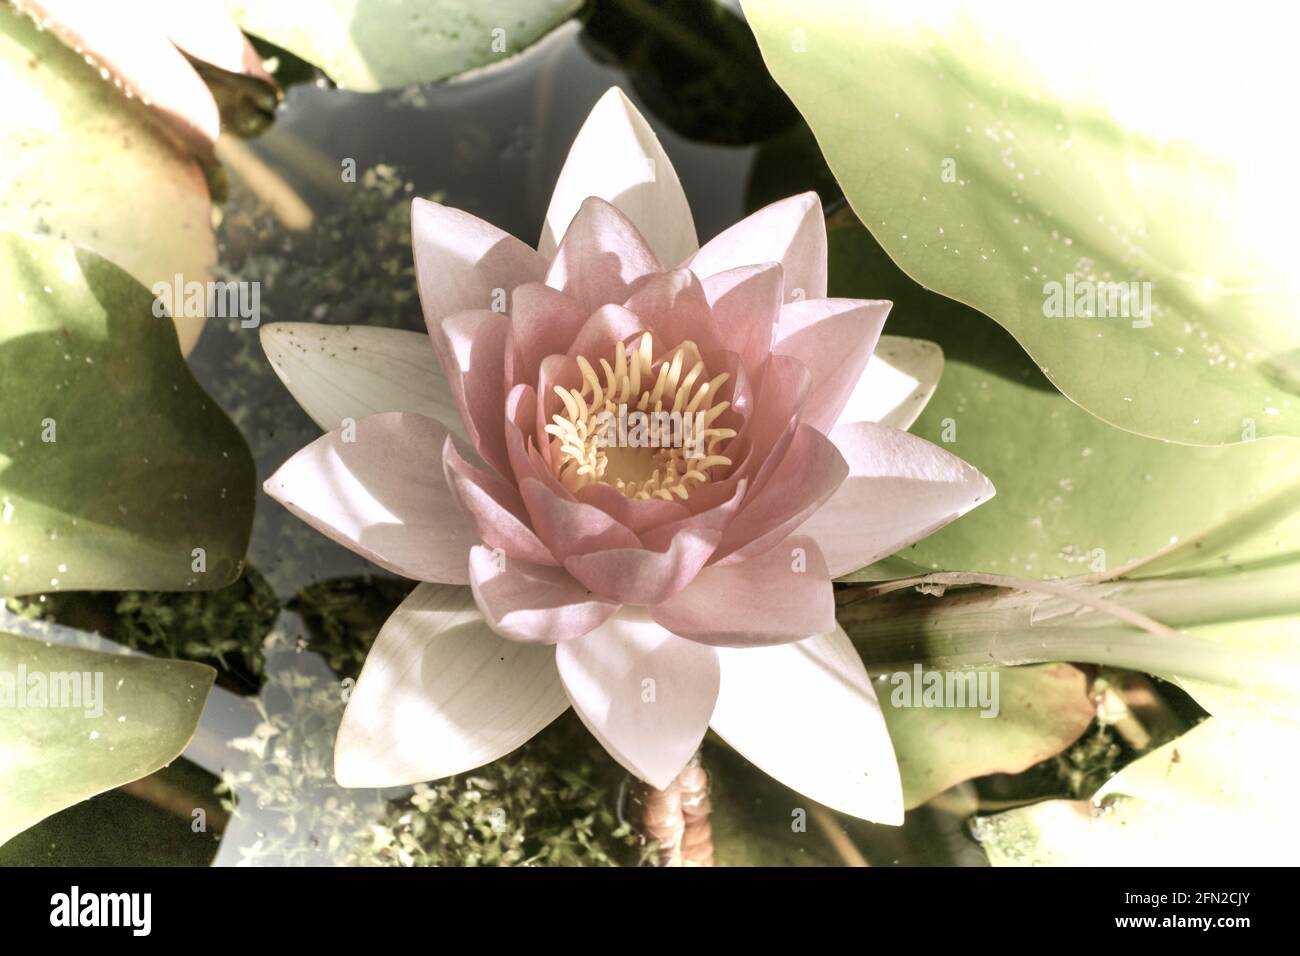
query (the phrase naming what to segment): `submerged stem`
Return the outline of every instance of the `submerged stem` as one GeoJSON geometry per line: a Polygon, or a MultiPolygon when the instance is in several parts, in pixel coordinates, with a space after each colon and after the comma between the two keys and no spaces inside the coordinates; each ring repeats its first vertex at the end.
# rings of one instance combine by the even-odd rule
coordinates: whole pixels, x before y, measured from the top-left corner
{"type": "Polygon", "coordinates": [[[631,789],[632,802],[637,814],[637,824],[646,837],[657,844],[657,858],[660,866],[714,866],[714,855],[710,817],[709,782],[698,753],[666,789],[661,790],[639,781],[633,781],[631,789]]]}

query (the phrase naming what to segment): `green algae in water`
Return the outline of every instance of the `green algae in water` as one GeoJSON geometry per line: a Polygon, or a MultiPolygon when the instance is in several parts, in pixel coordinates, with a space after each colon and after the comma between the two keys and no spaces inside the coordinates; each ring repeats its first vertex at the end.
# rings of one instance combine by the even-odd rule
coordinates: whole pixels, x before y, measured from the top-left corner
{"type": "Polygon", "coordinates": [[[246,692],[257,689],[264,674],[263,641],[272,628],[280,609],[279,601],[266,580],[249,567],[238,580],[224,588],[208,591],[176,592],[133,591],[119,592],[59,592],[7,601],[8,608],[22,616],[54,622],[100,634],[131,649],[159,657],[178,658],[217,666],[224,679],[223,683],[246,692]]]}
{"type": "Polygon", "coordinates": [[[415,586],[415,582],[382,577],[363,576],[318,582],[307,587],[288,604],[288,609],[299,614],[308,630],[308,647],[323,657],[330,668],[341,678],[358,677],[370,648],[382,625],[415,586]]]}
{"type": "Polygon", "coordinates": [[[349,862],[365,865],[429,866],[617,866],[644,862],[651,850],[619,815],[619,783],[623,774],[594,742],[571,711],[515,753],[468,774],[417,786],[409,797],[393,801],[385,817],[371,827],[367,839],[358,843],[349,862]]]}

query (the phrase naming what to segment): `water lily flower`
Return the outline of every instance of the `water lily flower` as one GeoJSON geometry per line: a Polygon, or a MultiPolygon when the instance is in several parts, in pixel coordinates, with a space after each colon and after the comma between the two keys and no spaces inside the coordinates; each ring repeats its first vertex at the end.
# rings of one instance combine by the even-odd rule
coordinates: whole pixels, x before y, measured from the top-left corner
{"type": "Polygon", "coordinates": [[[470,771],[519,747],[571,706],[612,756],[636,777],[663,789],[684,768],[710,727],[757,766],[816,801],[864,818],[899,824],[903,811],[897,764],[868,675],[835,615],[831,580],[909,546],[994,494],[988,479],[960,459],[879,419],[907,426],[934,387],[938,350],[898,339],[899,362],[871,362],[890,303],[827,297],[826,231],[819,199],[812,192],[773,203],[699,247],[691,212],[675,171],[645,119],[616,88],[596,104],[562,168],[536,249],[466,212],[416,199],[412,235],[419,290],[429,334],[295,324],[264,327],[265,350],[290,390],[328,433],[293,456],[266,484],[268,492],[317,529],[384,568],[422,582],[382,628],[349,701],[336,744],[336,777],[343,786],[392,786],[470,771]]]}

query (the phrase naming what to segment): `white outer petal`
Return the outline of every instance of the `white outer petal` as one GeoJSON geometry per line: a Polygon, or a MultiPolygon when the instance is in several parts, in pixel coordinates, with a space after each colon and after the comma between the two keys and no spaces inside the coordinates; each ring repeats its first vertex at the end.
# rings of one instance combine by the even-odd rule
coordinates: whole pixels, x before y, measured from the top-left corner
{"type": "Polygon", "coordinates": [[[887,335],[882,335],[869,362],[837,420],[837,424],[865,421],[877,422],[902,430],[908,429],[919,416],[936,390],[944,368],[944,356],[939,344],[921,339],[887,335]]]}
{"type": "Polygon", "coordinates": [[[412,592],[381,629],[348,704],[335,745],[335,777],[345,787],[389,787],[430,780],[475,769],[518,748],[565,711],[569,704],[556,669],[553,647],[506,641],[493,633],[481,616],[467,587],[421,584],[412,592]]]}
{"type": "Polygon", "coordinates": [[[630,773],[658,788],[665,789],[684,768],[701,743],[717,698],[719,677],[716,649],[677,637],[649,619],[643,609],[626,607],[589,633],[555,646],[556,664],[575,711],[604,748],[630,773]]]}
{"type": "Polygon", "coordinates": [[[553,191],[538,247],[539,252],[549,260],[583,201],[590,196],[600,197],[617,208],[636,226],[660,260],[670,266],[685,260],[698,249],[698,241],[690,208],[673,165],[646,120],[621,90],[614,86],[599,99],[574,141],[553,191]]]}
{"type": "Polygon", "coordinates": [[[340,427],[344,418],[358,419],[379,412],[402,411],[416,412],[439,422],[460,439],[467,441],[452,394],[426,333],[365,326],[338,326],[313,323],[275,323],[260,328],[260,340],[274,370],[302,408],[326,432],[340,427]]]}
{"type": "Polygon", "coordinates": [[[722,738],[755,765],[794,790],[833,809],[874,822],[896,825],[903,823],[903,796],[897,763],[881,709],[864,666],[844,630],[837,630],[790,644],[756,648],[718,648],[721,687],[711,726],[722,738]]]}
{"type": "Polygon", "coordinates": [[[811,536],[821,549],[833,578],[838,578],[891,555],[933,533],[995,495],[994,485],[976,468],[941,447],[904,431],[870,421],[835,425],[828,436],[849,464],[849,475],[829,499],[795,533],[811,536]]]}

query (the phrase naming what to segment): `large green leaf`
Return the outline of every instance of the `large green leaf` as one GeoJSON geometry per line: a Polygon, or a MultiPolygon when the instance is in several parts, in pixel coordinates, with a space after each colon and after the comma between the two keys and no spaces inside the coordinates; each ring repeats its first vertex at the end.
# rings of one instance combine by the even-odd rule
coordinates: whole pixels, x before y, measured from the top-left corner
{"type": "Polygon", "coordinates": [[[1294,797],[1300,777],[1294,757],[1294,730],[1260,725],[1243,728],[1212,717],[1182,736],[1140,758],[1109,780],[1091,801],[1047,801],[975,820],[974,831],[994,865],[1152,866],[1293,865],[1300,848],[1300,836],[1294,824],[1294,797]]]}
{"type": "MultiPolygon", "coordinates": [[[[1176,681],[1208,711],[1214,715],[1232,719],[1235,724],[1249,726],[1262,721],[1279,723],[1292,722],[1300,735],[1300,686],[1266,688],[1233,686],[1175,676],[1176,681]]],[[[1189,636],[1218,642],[1232,655],[1251,654],[1265,655],[1280,667],[1286,666],[1300,672],[1300,617],[1281,616],[1221,623],[1192,629],[1189,636]]],[[[1300,587],[1300,574],[1295,585],[1300,587]]]]}
{"type": "Polygon", "coordinates": [[[147,775],[175,760],[193,736],[216,671],[196,663],[103,653],[0,633],[0,845],[47,816],[89,797],[147,775]]]}
{"type": "MultiPolygon", "coordinates": [[[[1018,773],[1064,750],[1084,732],[1092,721],[1095,709],[1088,696],[1087,681],[1081,671],[1065,663],[965,672],[991,692],[996,705],[985,710],[969,699],[966,707],[922,707],[925,678],[916,687],[915,672],[904,671],[885,673],[871,671],[898,762],[907,809],[917,807],[958,782],[993,773],[1018,773]]],[[[944,672],[925,667],[923,673],[935,673],[944,679],[944,672]]]]}
{"type": "MultiPolygon", "coordinates": [[[[188,281],[207,282],[217,257],[211,225],[211,205],[206,179],[197,162],[160,133],[142,104],[126,98],[72,50],[6,5],[0,5],[0,86],[6,98],[0,116],[0,230],[48,235],[73,241],[113,261],[151,289],[157,281],[172,286],[178,274],[188,281]]],[[[186,353],[202,329],[202,318],[180,318],[175,323],[186,353]]]]}
{"type": "Polygon", "coordinates": [[[746,0],[744,6],[770,70],[804,115],[855,211],[899,264],[920,283],[984,311],[1011,332],[1066,395],[1106,421],[1136,433],[1194,444],[1232,443],[1254,435],[1300,435],[1300,279],[1293,263],[1294,224],[1300,214],[1300,183],[1270,168],[1296,148],[1296,124],[1270,120],[1292,113],[1291,35],[1259,18],[1224,18],[1205,10],[1170,19],[1164,7],[1108,0],[1063,24],[1052,5],[897,2],[746,0]],[[1072,317],[1048,317],[1047,283],[1065,284],[1074,281],[1150,283],[1150,324],[1128,317],[1072,317]]]}
{"type": "Polygon", "coordinates": [[[95,254],[59,240],[0,234],[0,296],[7,305],[0,319],[0,543],[0,595],[58,590],[216,588],[235,580],[242,562],[252,520],[255,474],[250,452],[238,430],[193,378],[181,357],[170,321],[153,316],[154,297],[127,274],[95,254]]]}
{"type": "Polygon", "coordinates": [[[445,79],[479,66],[497,62],[531,44],[577,11],[582,0],[325,0],[225,0],[229,11],[245,31],[262,37],[319,66],[341,87],[363,92],[445,79]]]}
{"type": "Polygon", "coordinates": [[[920,288],[895,266],[869,233],[844,215],[831,223],[831,294],[894,300],[886,331],[935,341],[944,349],[945,369],[937,390],[911,431],[952,451],[988,475],[998,492],[991,501],[900,554],[925,569],[970,570],[1030,577],[1079,575],[1114,569],[1177,544],[1187,544],[1177,561],[1164,562],[1163,572],[1252,561],[1300,551],[1300,440],[1275,438],[1221,447],[1194,447],[1149,439],[1110,426],[1061,397],[1007,332],[971,308],[920,288]]]}

